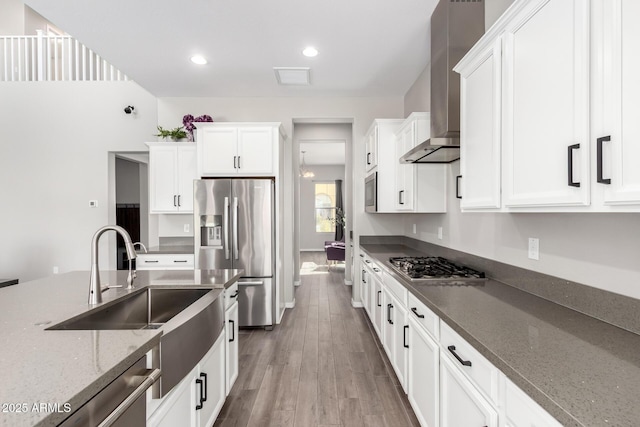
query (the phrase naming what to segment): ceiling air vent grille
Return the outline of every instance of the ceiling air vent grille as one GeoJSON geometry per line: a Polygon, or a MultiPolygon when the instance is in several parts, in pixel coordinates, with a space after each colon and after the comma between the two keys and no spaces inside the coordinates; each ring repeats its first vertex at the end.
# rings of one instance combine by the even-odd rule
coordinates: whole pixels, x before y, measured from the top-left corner
{"type": "Polygon", "coordinates": [[[306,67],[273,67],[279,85],[310,85],[310,68],[306,67]]]}

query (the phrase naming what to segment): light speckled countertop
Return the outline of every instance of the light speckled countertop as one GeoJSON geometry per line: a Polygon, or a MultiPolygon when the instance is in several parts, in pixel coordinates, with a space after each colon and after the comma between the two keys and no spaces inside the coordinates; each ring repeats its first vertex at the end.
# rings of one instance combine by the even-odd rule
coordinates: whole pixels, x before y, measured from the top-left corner
{"type": "MultiPolygon", "coordinates": [[[[67,273],[0,289],[0,403],[0,426],[43,426],[56,425],[70,414],[64,412],[63,405],[69,403],[73,412],[161,341],[162,330],[104,330],[98,331],[66,330],[44,330],[49,327],[88,310],[89,271],[67,273]],[[59,404],[60,412],[41,412],[33,410],[40,404],[59,404]],[[17,413],[13,404],[26,404],[27,413],[17,413]]],[[[243,270],[212,270],[166,271],[140,271],[135,282],[136,290],[146,287],[176,286],[223,289],[238,280],[243,270]]],[[[102,271],[101,276],[102,285],[126,283],[126,272],[102,271]]],[[[103,294],[104,304],[130,293],[125,288],[107,290],[103,294]]]]}
{"type": "Polygon", "coordinates": [[[489,280],[481,286],[436,286],[412,284],[389,269],[388,257],[426,254],[403,245],[364,244],[360,247],[381,267],[391,274],[480,352],[508,377],[564,425],[569,426],[640,426],[640,336],[494,280],[489,280]]]}

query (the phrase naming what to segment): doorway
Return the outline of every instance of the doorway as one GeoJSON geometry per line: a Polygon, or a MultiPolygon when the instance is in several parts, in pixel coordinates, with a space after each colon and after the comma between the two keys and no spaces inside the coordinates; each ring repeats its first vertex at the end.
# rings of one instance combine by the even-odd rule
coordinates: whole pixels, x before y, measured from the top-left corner
{"type": "Polygon", "coordinates": [[[294,225],[296,231],[294,281],[295,286],[301,285],[304,276],[311,274],[336,274],[342,276],[337,279],[346,284],[351,283],[348,243],[349,237],[351,206],[351,164],[352,125],[351,120],[341,120],[317,122],[308,120],[304,122],[294,121],[293,137],[294,169],[296,187],[294,225]]]}

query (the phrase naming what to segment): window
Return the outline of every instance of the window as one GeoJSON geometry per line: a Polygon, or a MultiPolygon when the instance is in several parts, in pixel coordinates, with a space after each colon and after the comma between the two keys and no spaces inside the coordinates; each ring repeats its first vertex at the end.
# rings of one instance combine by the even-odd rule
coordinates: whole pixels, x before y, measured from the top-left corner
{"type": "Polygon", "coordinates": [[[336,187],[334,182],[328,183],[315,183],[315,214],[316,232],[321,233],[326,233],[333,232],[335,228],[336,196],[336,187]]]}

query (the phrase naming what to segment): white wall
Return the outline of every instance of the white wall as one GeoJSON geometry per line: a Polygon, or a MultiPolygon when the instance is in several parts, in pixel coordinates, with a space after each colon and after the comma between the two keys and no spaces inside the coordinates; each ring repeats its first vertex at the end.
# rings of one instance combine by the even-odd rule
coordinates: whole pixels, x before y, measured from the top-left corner
{"type": "Polygon", "coordinates": [[[313,165],[306,168],[316,174],[313,178],[300,178],[300,189],[299,193],[300,209],[300,250],[313,250],[320,251],[324,250],[324,242],[328,240],[334,240],[335,232],[325,233],[316,232],[315,225],[315,184],[321,182],[333,182],[337,179],[341,179],[344,183],[345,169],[344,165],[313,165]]]}
{"type": "MultiPolygon", "coordinates": [[[[194,115],[209,114],[216,121],[272,121],[281,122],[289,138],[285,144],[285,205],[290,209],[285,212],[284,224],[293,224],[294,172],[293,174],[292,128],[294,119],[315,118],[353,118],[354,152],[353,171],[352,176],[347,176],[345,186],[345,203],[354,202],[354,215],[351,219],[354,228],[363,234],[394,234],[402,232],[402,224],[390,217],[374,219],[364,213],[362,176],[364,172],[364,147],[362,142],[365,133],[375,118],[403,118],[403,97],[365,98],[345,98],[319,97],[309,98],[283,97],[280,98],[158,98],[158,124],[162,126],[175,126],[181,123],[183,115],[189,113],[194,115]],[[357,185],[351,185],[354,179],[357,185]]],[[[285,302],[290,303],[294,302],[293,281],[293,227],[285,231],[284,287],[285,302]]],[[[356,286],[353,290],[355,299],[359,300],[359,292],[356,286]]]]}
{"type": "Polygon", "coordinates": [[[22,0],[1,0],[0,5],[0,35],[24,35],[25,17],[25,7],[22,0]]]}
{"type": "MultiPolygon", "coordinates": [[[[88,270],[90,265],[90,242],[95,231],[108,222],[109,151],[145,151],[143,142],[151,138],[157,122],[157,108],[156,99],[133,82],[43,82],[39,83],[0,83],[0,101],[4,107],[0,116],[0,210],[0,276],[24,281],[50,275],[54,266],[58,266],[61,273],[72,270],[88,270]],[[130,104],[136,107],[137,115],[124,115],[123,107],[130,104]],[[90,208],[88,202],[93,199],[98,200],[98,208],[90,208]]],[[[101,267],[106,268],[107,246],[105,238],[101,245],[101,267]]]]}

